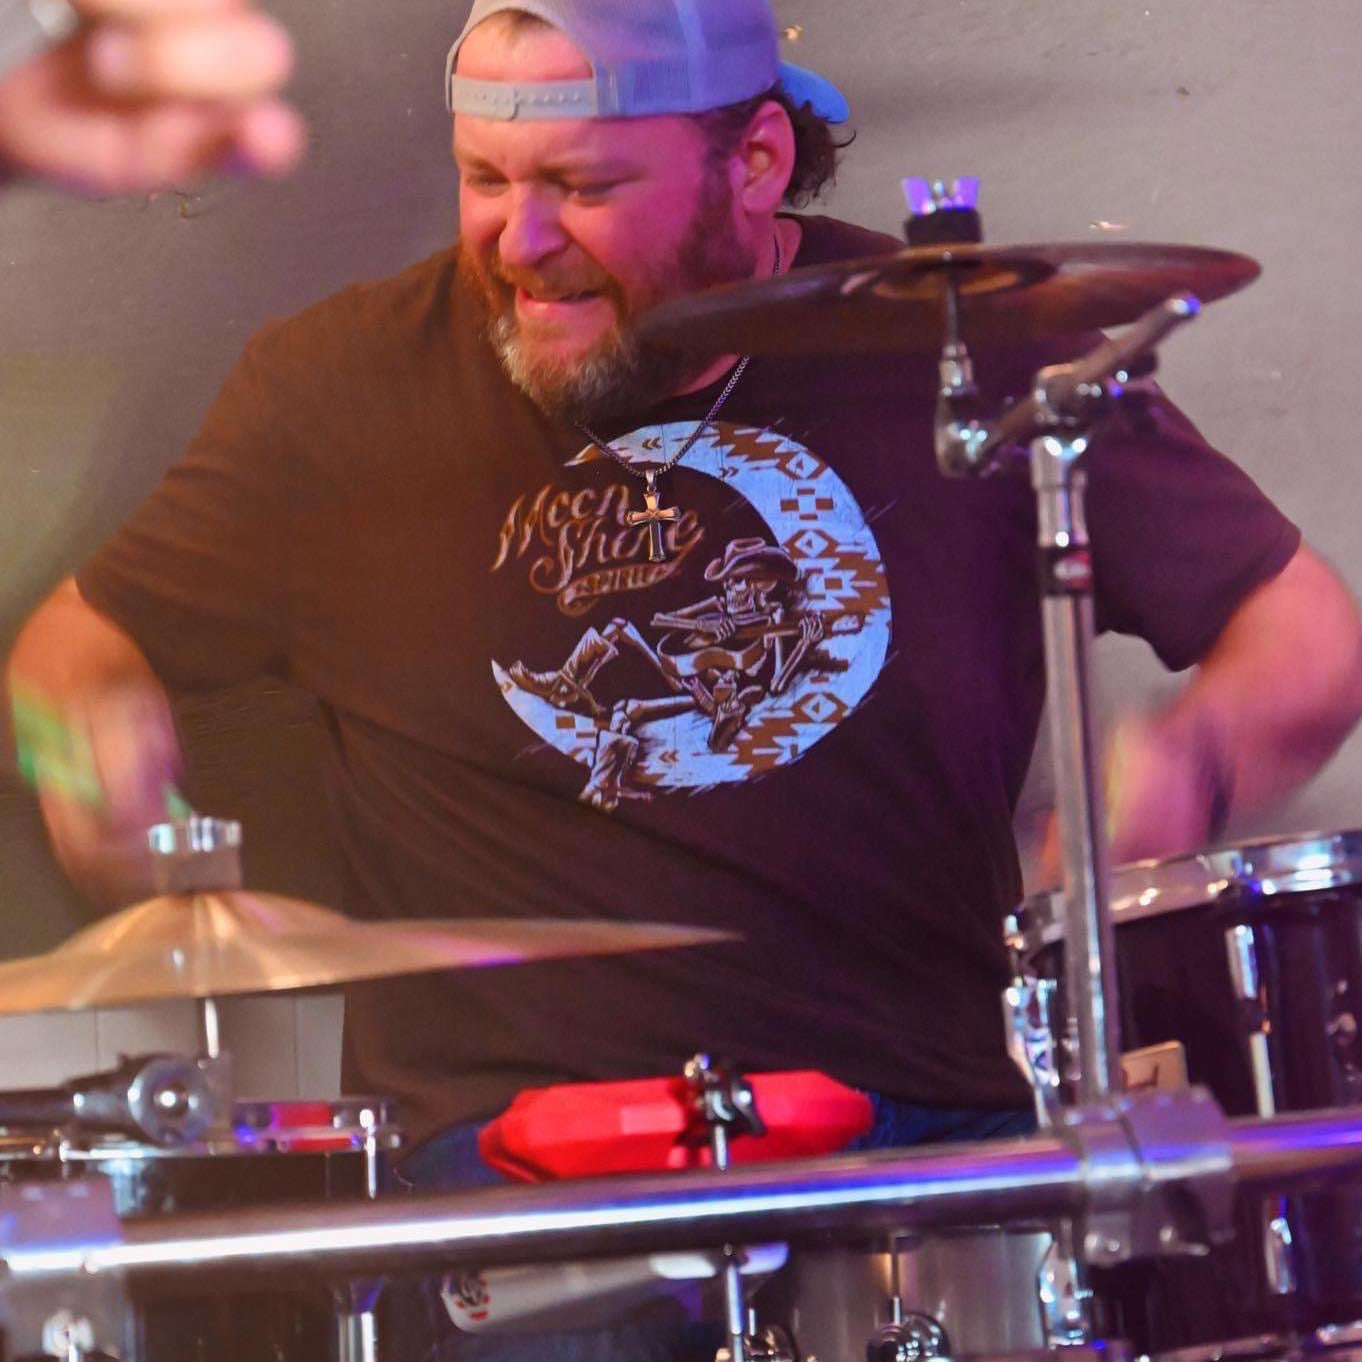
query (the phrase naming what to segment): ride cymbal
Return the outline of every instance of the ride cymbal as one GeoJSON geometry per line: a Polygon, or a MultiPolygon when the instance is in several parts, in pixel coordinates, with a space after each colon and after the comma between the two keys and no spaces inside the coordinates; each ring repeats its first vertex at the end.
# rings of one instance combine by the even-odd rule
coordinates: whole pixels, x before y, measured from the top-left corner
{"type": "Polygon", "coordinates": [[[1127,324],[1172,295],[1189,292],[1210,303],[1252,283],[1261,270],[1250,257],[1211,248],[1109,241],[995,247],[972,245],[932,246],[794,270],[776,278],[723,286],[661,304],[639,320],[639,338],[648,344],[700,354],[810,355],[823,353],[938,352],[944,344],[948,286],[954,279],[958,295],[960,339],[969,345],[1009,344],[1127,324]]]}

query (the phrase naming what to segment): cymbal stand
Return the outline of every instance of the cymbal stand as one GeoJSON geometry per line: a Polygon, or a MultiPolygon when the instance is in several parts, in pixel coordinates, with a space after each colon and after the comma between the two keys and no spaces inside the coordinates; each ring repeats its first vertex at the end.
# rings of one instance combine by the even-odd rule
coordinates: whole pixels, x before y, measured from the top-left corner
{"type": "MultiPolygon", "coordinates": [[[[363,1279],[353,1279],[332,1287],[336,1310],[336,1362],[377,1362],[379,1354],[376,1310],[386,1281],[381,1276],[363,1279]]],[[[359,1123],[365,1134],[364,1147],[365,1195],[368,1200],[376,1199],[380,1191],[380,1147],[378,1135],[379,1112],[366,1105],[359,1113],[359,1123]]]]}
{"type": "Polygon", "coordinates": [[[949,476],[982,476],[998,471],[1007,455],[1029,451],[1031,476],[1038,506],[1038,545],[1057,808],[1062,853],[1066,940],[1065,1097],[1069,1105],[1097,1105],[1120,1090],[1120,1056],[1105,814],[1094,721],[1091,651],[1094,631],[1092,562],[1085,514],[1083,461],[1094,430],[1124,398],[1128,381],[1153,369],[1153,347],[1173,329],[1197,315],[1200,304],[1191,294],[1174,297],[1150,310],[1122,334],[1074,362],[1040,370],[1029,396],[992,422],[978,419],[976,390],[968,353],[958,327],[958,281],[953,272],[946,280],[945,333],[935,435],[939,466],[949,476]]]}
{"type": "MultiPolygon", "coordinates": [[[[708,1142],[715,1171],[727,1171],[730,1166],[729,1147],[730,1133],[763,1136],[767,1131],[757,1109],[751,1084],[739,1073],[721,1064],[716,1064],[703,1052],[688,1061],[683,1072],[689,1087],[697,1132],[708,1142]]],[[[793,1362],[793,1351],[781,1330],[773,1328],[759,1331],[754,1311],[748,1311],[742,1273],[742,1250],[730,1244],[724,1244],[722,1273],[727,1343],[718,1356],[725,1362],[793,1362]]]]}
{"type": "MultiPolygon", "coordinates": [[[[216,890],[240,889],[242,879],[240,861],[241,825],[234,821],[193,814],[152,826],[148,832],[154,886],[158,894],[185,895],[216,890]]],[[[215,997],[204,995],[196,998],[204,1055],[216,1061],[223,1058],[219,1012],[215,997]]]]}
{"type": "Polygon", "coordinates": [[[204,1053],[208,1058],[216,1059],[221,1057],[221,1042],[220,1023],[216,999],[210,996],[201,996],[197,1001],[204,1053]]]}
{"type": "Polygon", "coordinates": [[[375,1362],[379,1356],[376,1311],[384,1283],[382,1277],[347,1282],[332,1289],[336,1312],[336,1356],[339,1362],[375,1362]]]}

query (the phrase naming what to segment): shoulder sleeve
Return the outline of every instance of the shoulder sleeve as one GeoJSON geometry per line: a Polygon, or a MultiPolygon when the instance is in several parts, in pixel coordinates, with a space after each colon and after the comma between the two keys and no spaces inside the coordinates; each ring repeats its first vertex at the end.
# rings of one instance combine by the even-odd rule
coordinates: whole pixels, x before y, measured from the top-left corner
{"type": "Polygon", "coordinates": [[[1257,587],[1279,574],[1302,542],[1299,531],[1234,463],[1210,447],[1183,414],[1156,392],[1147,413],[1115,422],[1098,437],[1087,457],[1087,510],[1093,548],[1098,627],[1145,637],[1167,667],[1177,671],[1194,664],[1207,653],[1239,604],[1257,587]]]}
{"type": "Polygon", "coordinates": [[[272,394],[265,336],[252,341],[223,386],[192,446],[111,540],[76,576],[80,591],[89,604],[127,631],[144,651],[157,674],[172,687],[196,691],[230,684],[269,672],[286,673],[289,648],[288,544],[298,476],[280,404],[272,394]]]}

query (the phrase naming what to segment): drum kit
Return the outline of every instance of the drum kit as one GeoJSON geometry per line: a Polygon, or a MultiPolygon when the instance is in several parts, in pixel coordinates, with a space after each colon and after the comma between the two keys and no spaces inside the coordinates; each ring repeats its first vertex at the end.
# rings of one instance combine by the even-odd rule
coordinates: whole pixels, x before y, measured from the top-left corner
{"type": "Polygon", "coordinates": [[[853,1092],[748,1079],[700,1055],[659,1090],[605,1101],[618,1117],[586,1158],[583,1126],[548,1094],[514,1107],[484,1138],[493,1161],[534,1185],[388,1196],[383,1173],[401,1138],[384,1102],[250,1103],[235,1095],[213,1000],[232,994],[331,986],[354,979],[589,953],[674,947],[717,939],[692,928],[576,922],[353,922],[308,904],[240,890],[238,828],[198,817],[152,830],[161,896],[93,926],[47,956],[0,966],[0,1012],[105,1006],[178,996],[200,1000],[203,1054],[145,1056],[55,1089],[0,1094],[0,1315],[10,1356],[295,1359],[371,1362],[383,1352],[374,1319],[380,1285],[405,1275],[444,1275],[448,1315],[471,1333],[497,1327],[488,1300],[521,1300],[506,1327],[562,1328],[594,1289],[612,1301],[655,1278],[711,1281],[729,1362],[934,1362],[938,1359],[1158,1356],[1185,1362],[1351,1356],[1362,1344],[1362,1179],[1362,1038],[1362,834],[1258,842],[1109,871],[1091,699],[1092,579],[1081,473],[1094,430],[1127,400],[1165,334],[1256,276],[1254,262],[1222,251],[1109,242],[991,248],[982,245],[976,183],[909,181],[908,249],[675,300],[643,319],[645,340],[710,353],[929,350],[940,355],[936,450],[945,476],[980,477],[1027,457],[1038,506],[1040,576],[1063,864],[1062,888],[1019,905],[1004,927],[1015,973],[1003,1006],[1012,1051],[1034,1090],[1039,1132],[1026,1139],[837,1155],[862,1112],[853,1092]],[[1040,371],[1029,396],[1001,414],[981,411],[968,347],[1126,327],[1078,360],[1040,371]],[[794,1089],[820,1114],[806,1129],[786,1111],[794,1089]]]}

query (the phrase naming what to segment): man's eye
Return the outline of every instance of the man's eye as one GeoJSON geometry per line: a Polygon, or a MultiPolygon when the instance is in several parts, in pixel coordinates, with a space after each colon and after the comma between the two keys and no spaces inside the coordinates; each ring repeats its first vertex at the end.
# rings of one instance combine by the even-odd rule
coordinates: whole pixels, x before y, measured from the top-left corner
{"type": "Polygon", "coordinates": [[[575,199],[601,199],[609,196],[613,191],[619,187],[620,181],[607,181],[603,182],[590,182],[581,184],[569,185],[569,191],[575,199]]]}
{"type": "Polygon", "coordinates": [[[506,181],[498,177],[479,175],[464,176],[464,183],[467,188],[479,194],[488,194],[497,192],[505,188],[506,181]]]}

